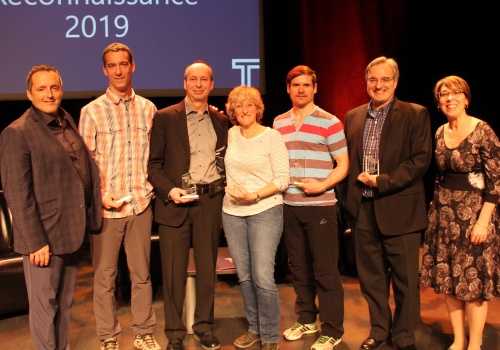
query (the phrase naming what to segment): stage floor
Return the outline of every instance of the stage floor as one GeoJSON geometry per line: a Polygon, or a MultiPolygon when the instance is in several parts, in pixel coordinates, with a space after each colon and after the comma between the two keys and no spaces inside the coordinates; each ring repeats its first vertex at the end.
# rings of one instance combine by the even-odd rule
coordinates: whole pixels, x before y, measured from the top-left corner
{"type": "MultiPolygon", "coordinates": [[[[215,332],[219,339],[222,350],[234,349],[233,341],[246,330],[242,301],[236,275],[219,275],[216,287],[215,314],[215,332]]],[[[84,255],[79,271],[72,315],[73,319],[70,332],[70,342],[71,350],[84,350],[99,349],[100,344],[96,336],[92,303],[92,287],[93,271],[88,257],[84,255]]],[[[421,317],[422,323],[416,333],[418,350],[445,350],[452,342],[452,332],[443,298],[427,288],[422,288],[421,293],[421,317]]],[[[345,333],[337,350],[358,349],[369,333],[369,326],[367,305],[360,292],[358,278],[343,276],[343,282],[345,297],[345,333]]],[[[0,318],[0,332],[1,346],[2,350],[33,350],[30,338],[27,313],[0,318]]],[[[281,327],[282,331],[291,326],[296,320],[294,309],[295,296],[289,275],[285,274],[277,279],[280,297],[281,315],[281,327]]],[[[500,297],[490,302],[489,313],[484,333],[483,350],[500,349],[500,297]]],[[[117,300],[118,315],[123,331],[120,350],[133,350],[133,339],[130,328],[132,320],[128,298],[124,295],[117,300]]],[[[166,348],[167,340],[163,332],[164,317],[160,285],[155,292],[154,307],[157,319],[157,325],[154,334],[162,349],[166,348]]],[[[308,350],[318,336],[311,335],[292,342],[281,340],[279,346],[281,350],[308,350]]],[[[189,334],[184,340],[185,350],[202,350],[201,345],[189,334]]],[[[256,344],[248,350],[260,350],[260,345],[256,344]]],[[[389,345],[384,344],[381,350],[394,349],[389,345]]]]}

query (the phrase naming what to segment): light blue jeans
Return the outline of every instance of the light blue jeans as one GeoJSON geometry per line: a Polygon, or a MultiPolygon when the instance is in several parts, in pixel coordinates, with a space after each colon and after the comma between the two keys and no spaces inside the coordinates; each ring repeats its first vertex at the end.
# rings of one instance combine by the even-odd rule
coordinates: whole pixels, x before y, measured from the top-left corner
{"type": "Polygon", "coordinates": [[[283,206],[279,205],[255,215],[243,217],[234,216],[222,213],[223,227],[231,256],[236,267],[246,315],[249,325],[248,331],[259,334],[262,342],[280,342],[280,302],[274,276],[276,251],[282,234],[283,224],[283,206]]]}

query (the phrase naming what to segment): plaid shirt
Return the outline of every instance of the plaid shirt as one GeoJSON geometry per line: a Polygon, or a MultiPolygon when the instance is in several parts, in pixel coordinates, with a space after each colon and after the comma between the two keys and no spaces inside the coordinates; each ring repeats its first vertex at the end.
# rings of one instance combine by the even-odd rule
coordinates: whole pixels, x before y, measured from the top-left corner
{"type": "MultiPolygon", "coordinates": [[[[368,156],[379,159],[379,155],[378,153],[381,133],[388,111],[392,105],[392,101],[387,105],[383,107],[378,111],[373,108],[373,101],[371,101],[368,108],[368,114],[365,125],[363,135],[363,156],[368,156]]],[[[374,196],[374,188],[367,186],[363,186],[362,191],[362,195],[365,197],[370,198],[374,196]]]]}
{"type": "Polygon", "coordinates": [[[149,155],[149,143],[153,118],[157,108],[152,102],[132,92],[131,98],[126,101],[115,95],[109,89],[104,94],[82,108],[79,123],[79,130],[99,169],[100,175],[102,197],[109,192],[119,197],[132,195],[132,200],[125,204],[119,209],[112,208],[108,210],[103,208],[103,218],[119,218],[142,213],[150,203],[152,195],[152,186],[147,180],[147,166],[149,155]]]}

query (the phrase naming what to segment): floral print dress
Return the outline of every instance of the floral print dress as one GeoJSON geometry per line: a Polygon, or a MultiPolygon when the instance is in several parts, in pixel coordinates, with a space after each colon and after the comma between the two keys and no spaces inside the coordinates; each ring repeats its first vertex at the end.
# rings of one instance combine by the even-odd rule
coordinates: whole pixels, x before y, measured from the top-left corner
{"type": "Polygon", "coordinates": [[[487,229],[488,233],[486,241],[482,244],[472,245],[469,241],[470,233],[479,215],[484,200],[489,202],[498,203],[500,191],[500,143],[493,129],[486,122],[480,121],[476,127],[456,148],[450,149],[444,143],[444,124],[436,131],[436,149],[435,153],[438,173],[434,191],[434,196],[429,209],[429,225],[424,238],[421,278],[421,285],[432,287],[437,294],[448,293],[463,301],[481,300],[487,301],[496,296],[500,296],[500,279],[499,248],[500,236],[498,206],[492,215],[487,229]]]}

